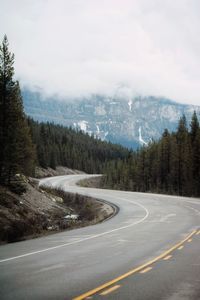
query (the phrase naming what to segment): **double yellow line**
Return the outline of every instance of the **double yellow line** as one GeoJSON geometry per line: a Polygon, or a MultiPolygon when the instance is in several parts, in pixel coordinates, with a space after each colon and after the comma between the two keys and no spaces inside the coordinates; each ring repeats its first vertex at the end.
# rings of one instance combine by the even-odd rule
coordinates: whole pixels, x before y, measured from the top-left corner
{"type": "Polygon", "coordinates": [[[184,239],[169,249],[153,259],[146,263],[139,266],[120,276],[115,278],[114,279],[87,292],[81,295],[74,298],[72,299],[75,300],[82,300],[97,293],[102,290],[107,288],[116,283],[134,274],[151,265],[161,259],[162,259],[178,248],[184,243],[190,239],[193,235],[197,233],[197,230],[194,230],[184,239]]]}

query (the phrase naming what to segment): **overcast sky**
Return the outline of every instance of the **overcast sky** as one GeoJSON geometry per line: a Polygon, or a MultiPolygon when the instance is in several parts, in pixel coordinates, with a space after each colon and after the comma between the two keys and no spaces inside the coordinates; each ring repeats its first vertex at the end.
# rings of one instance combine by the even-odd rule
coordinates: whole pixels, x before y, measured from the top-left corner
{"type": "Polygon", "coordinates": [[[138,94],[147,95],[164,96],[183,103],[200,104],[200,0],[49,0],[0,0],[0,33],[1,39],[6,32],[10,43],[10,48],[15,54],[15,65],[16,75],[20,80],[21,85],[28,85],[32,87],[40,87],[47,93],[57,93],[63,96],[80,96],[95,93],[113,95],[118,93],[129,97],[138,94]]]}

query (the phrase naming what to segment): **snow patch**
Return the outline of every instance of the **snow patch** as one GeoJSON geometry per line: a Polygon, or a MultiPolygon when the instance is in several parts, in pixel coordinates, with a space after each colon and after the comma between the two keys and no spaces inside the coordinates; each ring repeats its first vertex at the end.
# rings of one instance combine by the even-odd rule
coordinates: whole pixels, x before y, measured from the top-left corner
{"type": "Polygon", "coordinates": [[[141,125],[139,128],[139,140],[142,145],[147,145],[147,142],[144,141],[142,137],[141,130],[141,125]]]}
{"type": "Polygon", "coordinates": [[[64,219],[69,220],[78,220],[79,216],[78,214],[69,214],[65,216],[64,215],[64,219]]]}
{"type": "Polygon", "coordinates": [[[97,134],[101,133],[100,132],[100,129],[98,125],[96,125],[97,130],[97,134]]]}
{"type": "Polygon", "coordinates": [[[79,120],[78,125],[82,131],[87,132],[87,126],[88,122],[84,120],[81,121],[80,122],[79,120]]]}
{"type": "Polygon", "coordinates": [[[131,113],[132,109],[132,103],[133,103],[131,99],[128,101],[129,110],[131,113]]]}

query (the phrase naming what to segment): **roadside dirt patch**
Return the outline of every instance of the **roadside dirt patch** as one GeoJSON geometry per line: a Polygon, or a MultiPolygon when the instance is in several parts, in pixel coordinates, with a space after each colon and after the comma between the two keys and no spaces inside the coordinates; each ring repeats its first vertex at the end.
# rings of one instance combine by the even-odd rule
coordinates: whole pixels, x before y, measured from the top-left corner
{"type": "Polygon", "coordinates": [[[0,244],[9,242],[13,242],[36,237],[64,230],[67,230],[94,224],[101,222],[110,217],[116,212],[116,209],[108,204],[88,197],[75,194],[66,193],[60,190],[51,190],[42,187],[38,188],[38,179],[28,178],[25,184],[26,192],[20,196],[11,191],[7,188],[0,186],[0,244]],[[69,215],[78,215],[77,219],[70,219],[69,215]]]}
{"type": "Polygon", "coordinates": [[[87,179],[80,180],[78,183],[79,186],[85,187],[98,188],[102,188],[101,184],[102,176],[100,175],[96,177],[92,177],[87,179]]]}
{"type": "Polygon", "coordinates": [[[45,169],[46,168],[36,167],[35,172],[35,177],[38,178],[42,178],[56,176],[62,175],[85,174],[84,172],[78,170],[74,170],[66,167],[60,166],[59,166],[55,168],[57,169],[53,169],[49,167],[45,169]]]}
{"type": "Polygon", "coordinates": [[[34,237],[44,234],[49,231],[49,227],[55,226],[55,220],[59,219],[68,213],[69,213],[69,209],[65,206],[57,203],[56,199],[52,197],[46,193],[39,190],[37,186],[37,181],[30,179],[26,184],[26,192],[20,196],[12,192],[7,188],[0,186],[0,243],[11,242],[16,241],[24,239],[29,236],[34,237]]]}

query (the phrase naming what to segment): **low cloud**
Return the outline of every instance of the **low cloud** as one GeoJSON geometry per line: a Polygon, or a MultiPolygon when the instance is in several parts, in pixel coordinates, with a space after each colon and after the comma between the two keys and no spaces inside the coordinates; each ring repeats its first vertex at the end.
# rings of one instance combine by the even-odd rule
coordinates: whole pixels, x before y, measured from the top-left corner
{"type": "Polygon", "coordinates": [[[32,87],[41,87],[48,94],[56,93],[63,97],[72,97],[85,96],[95,93],[112,95],[119,93],[129,96],[137,94],[163,96],[185,103],[200,104],[200,2],[196,0],[168,0],[164,1],[158,0],[76,0],[72,1],[58,0],[21,0],[17,1],[7,0],[1,0],[0,23],[0,33],[2,37],[6,32],[10,42],[10,46],[16,57],[15,67],[17,76],[22,84],[32,87]]]}

